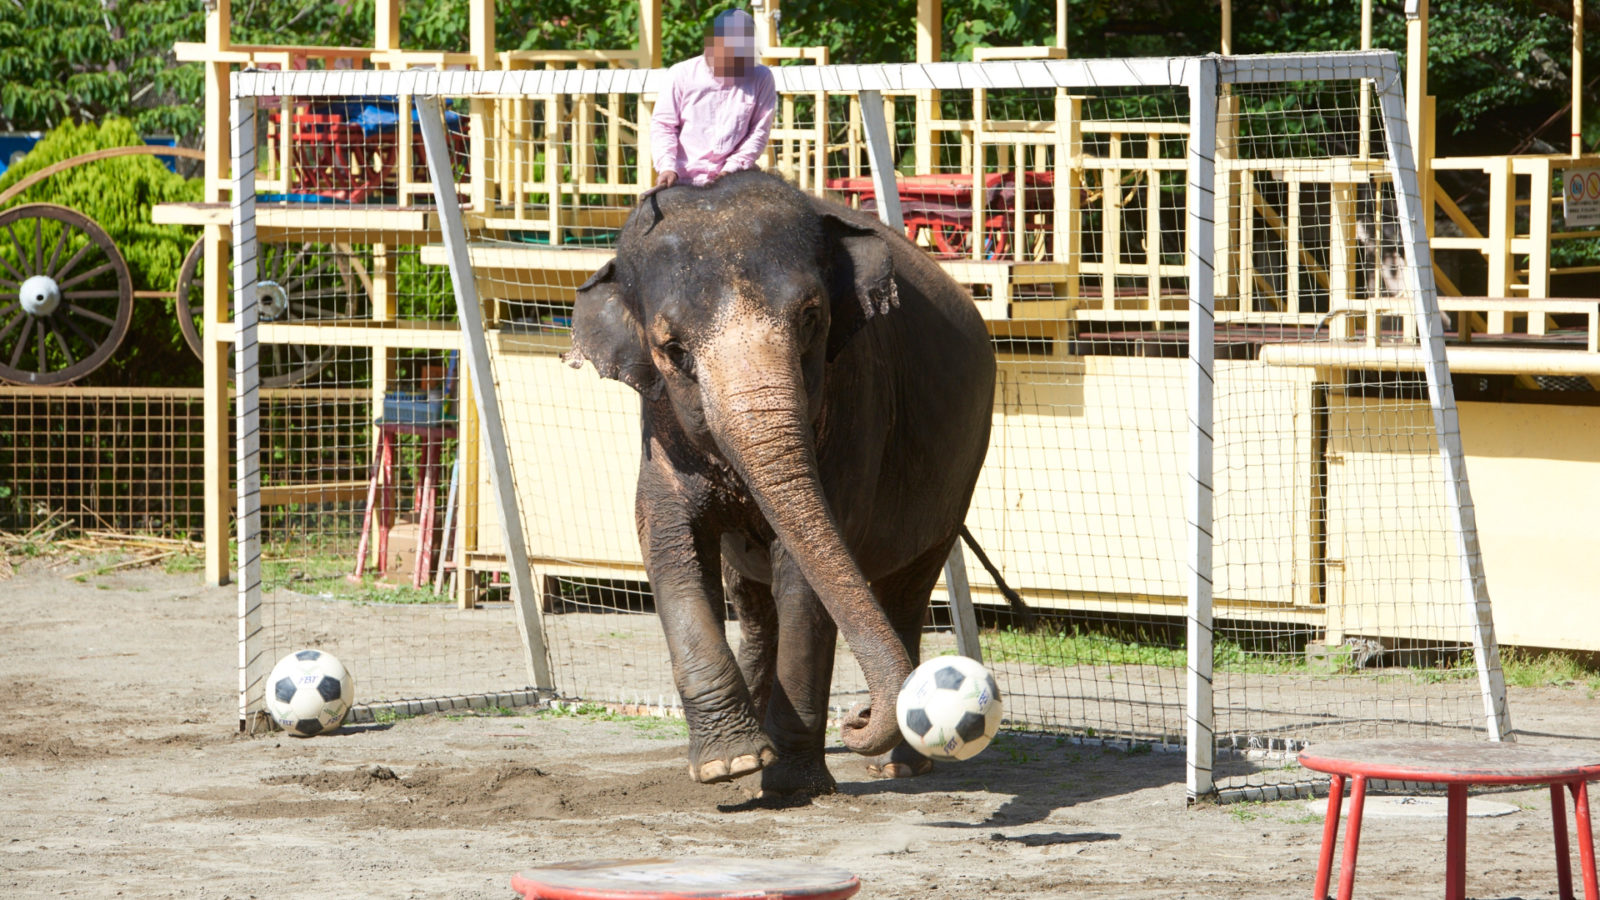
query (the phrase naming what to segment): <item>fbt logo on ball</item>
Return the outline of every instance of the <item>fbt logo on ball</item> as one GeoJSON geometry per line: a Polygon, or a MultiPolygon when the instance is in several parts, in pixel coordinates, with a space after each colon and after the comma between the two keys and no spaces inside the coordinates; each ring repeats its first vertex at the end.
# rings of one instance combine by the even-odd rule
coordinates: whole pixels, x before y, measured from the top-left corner
{"type": "Polygon", "coordinates": [[[331,654],[313,648],[290,653],[277,663],[267,681],[266,704],[272,719],[292,736],[308,737],[334,730],[342,723],[353,703],[354,679],[341,662],[331,654]]]}
{"type": "Polygon", "coordinates": [[[1002,719],[1002,707],[998,688],[991,673],[975,660],[959,656],[945,656],[930,660],[917,667],[907,679],[897,701],[897,717],[904,740],[916,751],[932,759],[950,761],[971,759],[986,747],[997,731],[1002,719]]]}

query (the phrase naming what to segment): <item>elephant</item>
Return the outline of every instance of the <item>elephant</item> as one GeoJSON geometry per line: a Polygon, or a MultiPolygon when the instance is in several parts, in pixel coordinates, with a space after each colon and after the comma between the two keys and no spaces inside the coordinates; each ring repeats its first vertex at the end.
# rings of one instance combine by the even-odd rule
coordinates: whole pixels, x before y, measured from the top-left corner
{"type": "Polygon", "coordinates": [[[824,758],[836,637],[842,633],[866,677],[870,699],[847,712],[839,726],[844,746],[867,757],[876,774],[902,778],[932,766],[901,743],[895,712],[896,695],[919,658],[920,632],[932,590],[962,526],[988,446],[996,372],[993,344],[970,295],[904,235],[855,210],[806,194],[776,175],[752,170],[725,175],[708,187],[672,186],[640,202],[623,225],[614,255],[577,290],[568,364],[623,382],[641,394],[642,451],[635,506],[639,542],[689,729],[689,775],[704,784],[760,773],[762,794],[827,793],[836,788],[824,758]],[[725,598],[741,627],[737,654],[730,648],[725,628],[725,598]]]}

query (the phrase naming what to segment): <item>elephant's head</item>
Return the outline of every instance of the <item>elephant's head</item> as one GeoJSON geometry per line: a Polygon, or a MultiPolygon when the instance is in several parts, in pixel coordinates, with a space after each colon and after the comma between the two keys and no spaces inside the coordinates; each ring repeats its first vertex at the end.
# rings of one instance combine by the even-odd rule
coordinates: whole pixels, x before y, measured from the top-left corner
{"type": "Polygon", "coordinates": [[[844,211],[830,212],[781,180],[755,171],[727,176],[708,189],[676,188],[655,195],[634,212],[620,238],[617,255],[578,290],[569,364],[591,361],[601,375],[627,383],[651,402],[668,403],[686,435],[701,451],[726,461],[742,477],[779,539],[825,604],[860,663],[871,690],[871,706],[852,711],[841,728],[846,746],[865,754],[883,753],[900,740],[894,714],[895,697],[910,669],[910,660],[847,548],[821,488],[814,437],[828,365],[869,320],[898,306],[894,268],[886,234],[844,211]]]}

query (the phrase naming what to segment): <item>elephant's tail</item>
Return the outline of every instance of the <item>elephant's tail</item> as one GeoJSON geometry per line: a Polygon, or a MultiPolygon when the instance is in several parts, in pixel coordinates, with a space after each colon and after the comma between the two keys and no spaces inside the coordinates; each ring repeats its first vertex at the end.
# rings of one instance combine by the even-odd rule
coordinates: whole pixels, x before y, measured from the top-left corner
{"type": "Polygon", "coordinates": [[[960,527],[959,534],[966,544],[973,552],[1007,601],[1013,613],[1021,622],[1024,628],[1032,629],[1037,621],[1034,613],[1026,604],[1021,596],[1005,582],[999,571],[964,523],[960,527]]]}

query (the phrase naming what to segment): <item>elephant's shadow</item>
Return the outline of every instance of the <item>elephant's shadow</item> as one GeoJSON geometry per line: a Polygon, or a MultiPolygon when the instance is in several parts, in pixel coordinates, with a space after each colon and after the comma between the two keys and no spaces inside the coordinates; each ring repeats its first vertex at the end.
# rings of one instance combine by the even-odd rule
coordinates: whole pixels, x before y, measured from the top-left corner
{"type": "MultiPolygon", "coordinates": [[[[989,829],[1045,822],[1055,811],[1104,798],[1156,788],[1183,791],[1184,755],[1137,745],[1132,750],[1075,741],[1065,737],[1004,732],[978,757],[961,763],[938,763],[929,775],[892,781],[868,776],[864,760],[838,746],[829,751],[828,764],[838,783],[839,796],[866,797],[890,794],[951,797],[974,792],[1003,795],[1009,798],[981,821],[934,818],[924,824],[934,827],[989,829]]],[[[995,838],[1033,845],[1113,840],[1119,835],[1097,832],[1010,835],[995,838]]],[[[759,797],[722,810],[790,808],[810,804],[809,797],[759,797]]]]}

